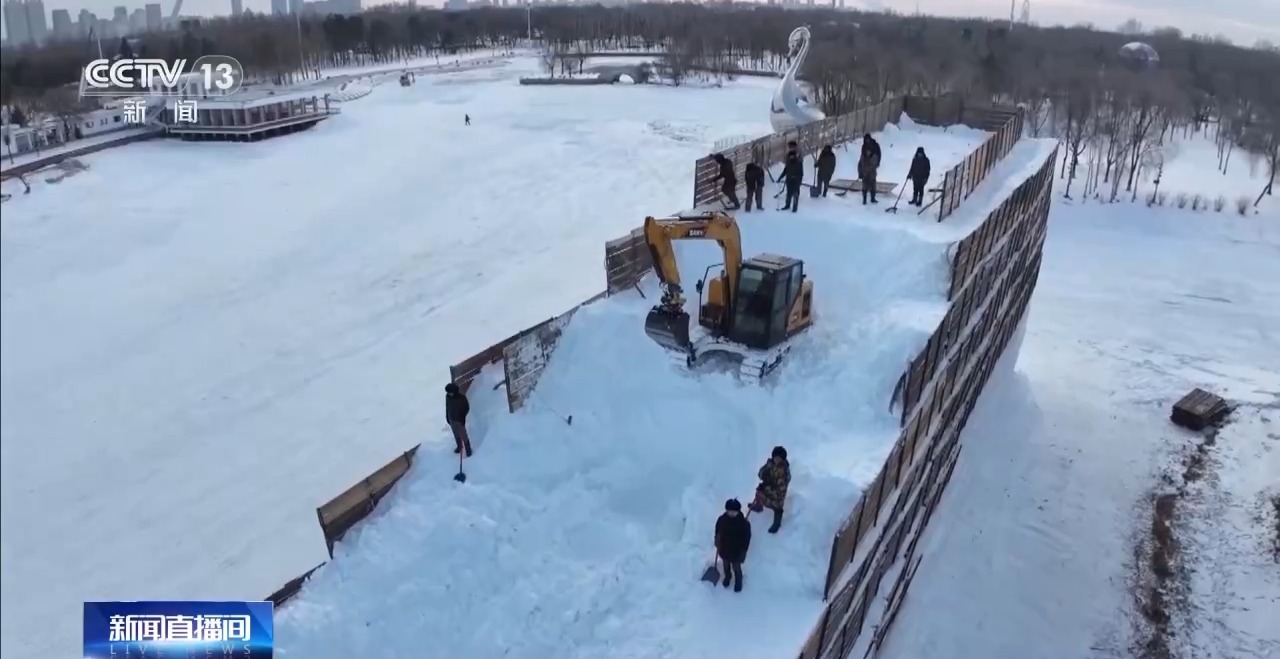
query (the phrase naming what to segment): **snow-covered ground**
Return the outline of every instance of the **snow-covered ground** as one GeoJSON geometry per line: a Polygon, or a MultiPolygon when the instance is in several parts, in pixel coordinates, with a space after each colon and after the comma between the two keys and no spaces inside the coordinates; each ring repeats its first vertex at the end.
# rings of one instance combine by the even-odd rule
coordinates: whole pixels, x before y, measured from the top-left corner
{"type": "MultiPolygon", "coordinates": [[[[1139,205],[1055,202],[1043,266],[1015,370],[992,379],[965,431],[965,451],[922,543],[924,558],[880,658],[907,659],[929,656],[1019,657],[1023,658],[1102,657],[1255,658],[1280,656],[1280,569],[1273,543],[1278,542],[1273,498],[1280,494],[1280,251],[1280,206],[1270,197],[1250,216],[1139,205]],[[1200,437],[1172,426],[1168,418],[1171,404],[1196,385],[1243,403],[1235,419],[1204,453],[1202,475],[1183,478],[1200,437]],[[1177,548],[1166,604],[1170,633],[1152,643],[1154,627],[1137,612],[1150,598],[1153,499],[1183,489],[1171,523],[1177,548]]],[[[1257,194],[1264,185],[1258,177],[1248,181],[1243,161],[1230,178],[1215,174],[1212,141],[1183,143],[1175,166],[1166,167],[1166,188],[1214,195],[1257,194]]]]}
{"type": "Polygon", "coordinates": [[[55,186],[34,179],[32,191],[6,201],[0,228],[0,297],[3,301],[0,377],[3,655],[64,658],[78,652],[80,601],[100,599],[260,598],[326,557],[313,509],[413,444],[438,437],[448,364],[565,310],[603,288],[601,245],[638,225],[645,215],[673,212],[689,204],[693,162],[723,135],[766,132],[770,83],[750,79],[715,90],[648,87],[533,88],[516,85],[538,65],[529,59],[504,68],[420,78],[412,88],[386,85],[310,131],[252,144],[150,141],[83,157],[89,168],[55,186]]]}
{"type": "MultiPolygon", "coordinates": [[[[723,376],[679,374],[640,330],[655,291],[612,298],[581,310],[524,411],[508,416],[499,390],[474,388],[476,453],[465,486],[454,483],[439,399],[448,364],[599,292],[602,242],[688,204],[693,161],[720,138],[767,131],[765,104],[776,80],[745,78],[724,87],[518,87],[516,77],[538,74],[533,58],[503,67],[421,78],[410,88],[387,84],[309,132],[254,144],[143,143],[83,158],[90,170],[6,202],[0,229],[0,469],[3,655],[74,656],[84,599],[257,599],[324,557],[313,508],[419,441],[425,449],[380,515],[353,532],[277,620],[280,655],[299,658],[793,656],[816,619],[832,531],[879,467],[897,429],[886,403],[903,365],[925,340],[944,310],[946,248],[1019,180],[1044,144],[1021,144],[947,223],[842,198],[801,199],[801,213],[740,213],[747,255],[768,251],[802,257],[814,282],[818,324],[799,339],[776,386],[752,389],[723,376]],[[695,581],[709,555],[711,526],[725,497],[749,498],[756,468],[776,443],[790,448],[795,476],[783,533],[769,537],[760,519],[741,596],[695,581]]],[[[924,542],[926,556],[883,656],[1119,656],[1146,632],[1130,613],[1148,498],[1190,449],[1190,436],[1167,426],[1167,406],[1194,383],[1252,403],[1216,438],[1211,473],[1189,486],[1181,537],[1190,566],[1178,642],[1196,644],[1180,657],[1268,656],[1274,649],[1275,574],[1251,506],[1275,490],[1275,400],[1280,389],[1280,222],[1270,198],[1254,216],[1058,202],[1018,372],[993,381],[970,424],[965,454],[924,542]]],[[[885,131],[883,180],[900,181],[916,145],[931,152],[935,178],[979,144],[979,133],[907,125],[885,131]]],[[[713,245],[686,245],[680,257],[688,274],[720,259],[713,245]]],[[[848,176],[854,154],[842,151],[837,176],[848,176]]]]}
{"type": "MultiPolygon", "coordinates": [[[[798,339],[775,386],[747,387],[725,374],[683,374],[643,332],[643,319],[658,291],[648,280],[644,298],[630,293],[584,307],[574,317],[526,409],[506,415],[498,368],[475,385],[477,451],[464,486],[452,481],[457,466],[443,439],[417,462],[379,515],[354,531],[277,618],[277,646],[283,655],[313,658],[362,657],[776,657],[796,653],[818,616],[832,533],[886,456],[899,427],[887,404],[903,365],[925,341],[945,310],[946,252],[952,229],[911,213],[895,217],[852,198],[804,199],[799,213],[738,213],[746,255],[767,251],[801,258],[815,286],[815,328],[798,339]],[[741,596],[710,588],[696,579],[710,557],[712,526],[727,497],[749,500],[761,461],[780,443],[790,452],[793,477],[783,533],[767,535],[768,519],[754,520],[756,533],[741,596]]],[[[910,127],[881,134],[886,169],[896,175],[922,144],[943,169],[969,153],[985,136],[980,131],[910,127]]],[[[715,244],[680,244],[681,271],[696,274],[723,259],[715,244]]],[[[1043,162],[1053,144],[1029,144],[1043,162]]]]}

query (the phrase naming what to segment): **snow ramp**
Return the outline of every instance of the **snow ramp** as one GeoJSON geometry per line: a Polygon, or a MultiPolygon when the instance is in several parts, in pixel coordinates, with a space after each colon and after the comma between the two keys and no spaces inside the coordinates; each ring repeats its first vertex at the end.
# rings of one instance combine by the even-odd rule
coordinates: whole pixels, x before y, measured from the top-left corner
{"type": "MultiPolygon", "coordinates": [[[[505,361],[480,367],[470,385],[476,456],[466,462],[467,483],[453,481],[458,465],[443,434],[427,442],[378,515],[348,533],[334,548],[334,556],[276,618],[279,654],[314,659],[358,657],[794,657],[830,616],[824,595],[845,593],[832,587],[833,532],[855,507],[893,450],[902,424],[903,372],[948,315],[955,241],[973,231],[991,209],[971,221],[957,216],[944,225],[909,212],[893,217],[850,198],[802,199],[800,212],[738,213],[746,256],[768,251],[802,259],[815,287],[815,327],[798,337],[774,384],[746,386],[727,374],[691,374],[680,369],[643,332],[644,317],[658,295],[652,277],[572,312],[507,344],[505,361]],[[767,535],[768,513],[751,519],[756,532],[745,568],[745,591],[737,594],[697,581],[711,557],[713,524],[727,498],[750,499],[757,470],[775,444],[788,447],[793,476],[781,533],[767,535]],[[527,372],[536,372],[536,386],[518,384],[527,372]],[[509,401],[502,383],[521,391],[509,401]]],[[[943,171],[989,137],[978,130],[928,128],[908,121],[886,128],[881,143],[923,145],[934,154],[934,170],[943,171]]],[[[989,202],[998,203],[1007,183],[1039,169],[1053,145],[1023,144],[992,170],[989,202]]],[[[693,280],[721,257],[715,244],[689,242],[679,245],[682,273],[693,280]]],[[[912,150],[886,150],[885,170],[905,169],[912,150]]]]}

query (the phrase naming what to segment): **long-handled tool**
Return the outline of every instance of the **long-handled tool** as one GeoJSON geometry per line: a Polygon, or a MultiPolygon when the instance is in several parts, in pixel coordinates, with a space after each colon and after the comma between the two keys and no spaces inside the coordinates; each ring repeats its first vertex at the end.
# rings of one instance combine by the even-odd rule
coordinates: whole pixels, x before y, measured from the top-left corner
{"type": "Polygon", "coordinates": [[[720,577],[720,573],[718,567],[718,551],[713,551],[713,559],[711,563],[702,574],[701,581],[708,582],[714,585],[719,583],[720,577]]]}
{"type": "Polygon", "coordinates": [[[459,469],[458,473],[454,476],[454,480],[460,483],[465,483],[467,479],[467,475],[465,473],[463,468],[463,464],[464,454],[460,450],[459,455],[459,469]]]}
{"type": "Polygon", "coordinates": [[[904,182],[901,188],[893,206],[886,209],[885,213],[891,213],[896,214],[901,197],[910,179],[909,175],[908,177],[904,182]]]}

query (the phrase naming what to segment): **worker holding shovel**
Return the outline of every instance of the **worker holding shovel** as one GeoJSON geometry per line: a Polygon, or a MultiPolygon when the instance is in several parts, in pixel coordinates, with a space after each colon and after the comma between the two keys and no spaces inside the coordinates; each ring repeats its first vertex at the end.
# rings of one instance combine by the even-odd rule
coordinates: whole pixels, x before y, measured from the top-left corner
{"type": "Polygon", "coordinates": [[[767,532],[775,534],[779,531],[791,475],[786,448],[777,445],[772,451],[770,459],[757,471],[760,482],[756,492],[756,497],[749,507],[756,512],[761,512],[767,507],[773,510],[773,521],[767,532]]]}
{"type": "Polygon", "coordinates": [[[466,427],[466,418],[470,410],[469,403],[466,396],[461,391],[457,384],[450,382],[445,386],[446,398],[445,402],[446,412],[446,420],[453,434],[456,445],[454,452],[471,458],[473,452],[466,427]]]}
{"type": "Polygon", "coordinates": [[[724,565],[723,586],[727,589],[733,582],[734,592],[741,592],[743,585],[742,564],[745,560],[751,540],[751,524],[743,515],[741,503],[736,499],[729,499],[725,504],[725,513],[718,518],[715,528],[715,543],[717,554],[724,565]]]}

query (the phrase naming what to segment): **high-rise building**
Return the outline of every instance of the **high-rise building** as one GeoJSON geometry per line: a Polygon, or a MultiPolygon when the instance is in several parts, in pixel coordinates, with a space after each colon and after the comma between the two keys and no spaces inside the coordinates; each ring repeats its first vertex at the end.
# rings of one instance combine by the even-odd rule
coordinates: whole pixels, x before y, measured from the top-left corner
{"type": "Polygon", "coordinates": [[[27,0],[26,5],[26,15],[29,26],[32,41],[38,44],[47,41],[48,37],[48,18],[42,0],[27,0]]]}
{"type": "Polygon", "coordinates": [[[149,3],[145,5],[145,23],[147,31],[157,31],[161,29],[162,23],[162,12],[160,3],[149,3]]]}
{"type": "Polygon", "coordinates": [[[113,10],[113,16],[110,22],[110,29],[104,36],[110,35],[116,37],[125,36],[128,32],[128,9],[124,6],[116,6],[113,10]]]}
{"type": "Polygon", "coordinates": [[[288,13],[295,14],[300,13],[302,6],[302,0],[288,0],[288,13]]]}
{"type": "Polygon", "coordinates": [[[146,30],[146,21],[145,10],[142,8],[135,8],[130,14],[128,23],[130,33],[140,33],[146,30]]]}
{"type": "Polygon", "coordinates": [[[74,36],[75,32],[75,28],[68,10],[64,9],[54,9],[51,14],[52,22],[52,31],[54,39],[68,39],[74,36]]]}
{"type": "Polygon", "coordinates": [[[231,11],[233,17],[238,17],[242,15],[243,11],[242,0],[231,0],[231,11]]]}
{"type": "Polygon", "coordinates": [[[86,9],[81,9],[78,15],[77,24],[78,31],[81,36],[87,37],[96,24],[97,18],[93,13],[86,9]]]}
{"type": "Polygon", "coordinates": [[[38,44],[47,41],[49,34],[49,24],[42,0],[6,0],[4,4],[4,22],[6,26],[8,41],[16,46],[34,43],[38,44]]]}
{"type": "Polygon", "coordinates": [[[288,13],[288,0],[271,0],[272,14],[275,15],[283,15],[288,13]]]}
{"type": "Polygon", "coordinates": [[[23,46],[31,41],[30,31],[27,19],[27,9],[24,0],[5,0],[3,7],[4,20],[6,28],[7,41],[14,46],[23,46]]]}

